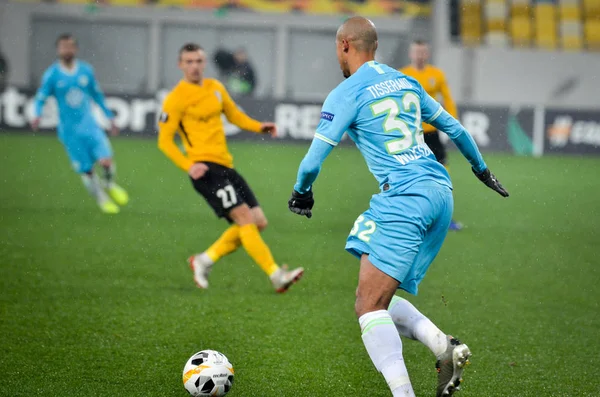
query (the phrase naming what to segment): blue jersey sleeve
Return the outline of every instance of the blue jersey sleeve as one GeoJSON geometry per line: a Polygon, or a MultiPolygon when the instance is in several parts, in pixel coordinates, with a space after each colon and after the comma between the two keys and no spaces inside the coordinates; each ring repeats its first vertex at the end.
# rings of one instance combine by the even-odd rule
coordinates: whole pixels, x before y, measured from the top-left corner
{"type": "Polygon", "coordinates": [[[39,118],[42,113],[43,107],[48,97],[53,95],[53,91],[54,85],[53,80],[54,68],[52,67],[47,69],[43,75],[40,87],[39,87],[35,97],[34,110],[34,117],[39,118]]]}
{"type": "Polygon", "coordinates": [[[310,190],[320,171],[322,164],[331,151],[339,142],[346,131],[355,119],[357,112],[357,108],[342,91],[336,89],[329,94],[322,107],[321,119],[310,148],[300,165],[297,177],[297,181],[293,189],[300,193],[305,193],[310,190]]]}
{"type": "Polygon", "coordinates": [[[357,108],[343,91],[336,89],[329,94],[322,107],[321,118],[314,137],[328,143],[333,146],[337,145],[346,131],[355,119],[357,114],[357,108]]]}
{"type": "Polygon", "coordinates": [[[297,181],[293,189],[300,193],[305,193],[310,190],[320,171],[322,163],[332,150],[334,146],[320,139],[314,139],[308,152],[302,161],[298,170],[297,181]]]}
{"type": "Polygon", "coordinates": [[[425,92],[421,86],[421,107],[422,121],[432,125],[449,136],[463,155],[469,162],[473,168],[478,173],[484,171],[487,167],[477,146],[473,138],[463,126],[453,117],[443,109],[441,105],[425,92]]]}
{"type": "Polygon", "coordinates": [[[114,116],[112,112],[106,105],[104,95],[97,81],[93,68],[90,67],[89,70],[90,86],[89,84],[90,90],[90,94],[96,103],[102,110],[108,119],[112,119],[114,116]]]}

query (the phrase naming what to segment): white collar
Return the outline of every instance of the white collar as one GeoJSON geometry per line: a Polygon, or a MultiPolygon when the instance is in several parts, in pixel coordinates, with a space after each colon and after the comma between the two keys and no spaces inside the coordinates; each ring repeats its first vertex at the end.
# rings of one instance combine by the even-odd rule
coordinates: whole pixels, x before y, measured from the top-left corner
{"type": "Polygon", "coordinates": [[[72,76],[76,74],[78,70],[79,64],[77,60],[74,60],[73,66],[72,69],[68,69],[64,67],[64,66],[60,61],[58,62],[59,68],[63,73],[68,75],[72,76]]]}

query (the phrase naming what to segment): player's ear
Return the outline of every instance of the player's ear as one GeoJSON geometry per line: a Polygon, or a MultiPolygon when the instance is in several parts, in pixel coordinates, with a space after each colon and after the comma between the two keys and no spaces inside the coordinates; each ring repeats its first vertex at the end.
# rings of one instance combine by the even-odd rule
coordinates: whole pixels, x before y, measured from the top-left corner
{"type": "Polygon", "coordinates": [[[348,53],[349,49],[350,46],[348,41],[345,39],[343,39],[342,44],[343,52],[348,53]]]}

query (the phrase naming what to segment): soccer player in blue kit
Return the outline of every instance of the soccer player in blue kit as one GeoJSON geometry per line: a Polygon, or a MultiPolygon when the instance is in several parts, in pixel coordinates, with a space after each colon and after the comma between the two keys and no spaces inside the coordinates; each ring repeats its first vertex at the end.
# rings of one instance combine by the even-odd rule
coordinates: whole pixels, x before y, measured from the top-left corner
{"type": "Polygon", "coordinates": [[[357,218],[347,240],[346,250],[361,260],[355,307],[366,349],[376,368],[381,372],[394,396],[415,396],[403,358],[401,336],[420,341],[436,355],[438,375],[437,397],[452,395],[459,387],[463,370],[471,354],[468,347],[440,330],[408,301],[394,295],[398,288],[416,295],[418,285],[439,251],[447,233],[453,210],[452,185],[448,174],[424,142],[421,122],[428,122],[448,135],[471,164],[474,173],[481,181],[504,197],[509,195],[487,167],[474,141],[464,127],[427,94],[418,82],[388,66],[374,61],[378,33],[370,20],[353,16],[338,29],[336,39],[337,55],[345,80],[330,93],[323,105],[320,122],[309,150],[300,166],[296,183],[288,205],[292,212],[311,218],[314,201],[312,187],[324,160],[346,132],[358,147],[379,184],[381,192],[372,197],[370,208],[357,218]]]}
{"type": "Polygon", "coordinates": [[[58,137],[65,147],[74,170],[79,173],[86,188],[95,199],[102,212],[112,214],[119,213],[119,205],[126,205],[129,199],[127,192],[114,181],[115,167],[111,145],[105,133],[98,125],[92,112],[91,99],[97,104],[111,121],[111,132],[115,135],[119,132],[114,123],[112,112],[106,106],[103,94],[97,82],[91,65],[76,58],[77,50],[77,42],[71,34],[62,34],[56,41],[58,60],[45,71],[35,99],[34,118],[31,125],[34,130],[38,129],[44,104],[48,97],[54,96],[57,102],[59,116],[58,137]],[[102,168],[102,180],[95,174],[93,168],[97,162],[102,168]]]}

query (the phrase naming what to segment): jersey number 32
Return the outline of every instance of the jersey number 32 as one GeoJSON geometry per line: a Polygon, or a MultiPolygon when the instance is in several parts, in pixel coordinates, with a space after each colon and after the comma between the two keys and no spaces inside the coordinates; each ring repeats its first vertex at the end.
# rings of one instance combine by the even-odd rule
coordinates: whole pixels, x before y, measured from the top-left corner
{"type": "Polygon", "coordinates": [[[419,98],[414,94],[409,92],[403,96],[400,101],[390,98],[386,98],[375,103],[370,106],[372,112],[375,117],[386,114],[383,126],[385,133],[400,132],[402,137],[390,140],[385,142],[387,152],[392,155],[398,154],[416,145],[425,145],[421,123],[421,114],[419,98]],[[410,125],[397,117],[401,111],[414,114],[415,119],[414,124],[410,125]]]}

